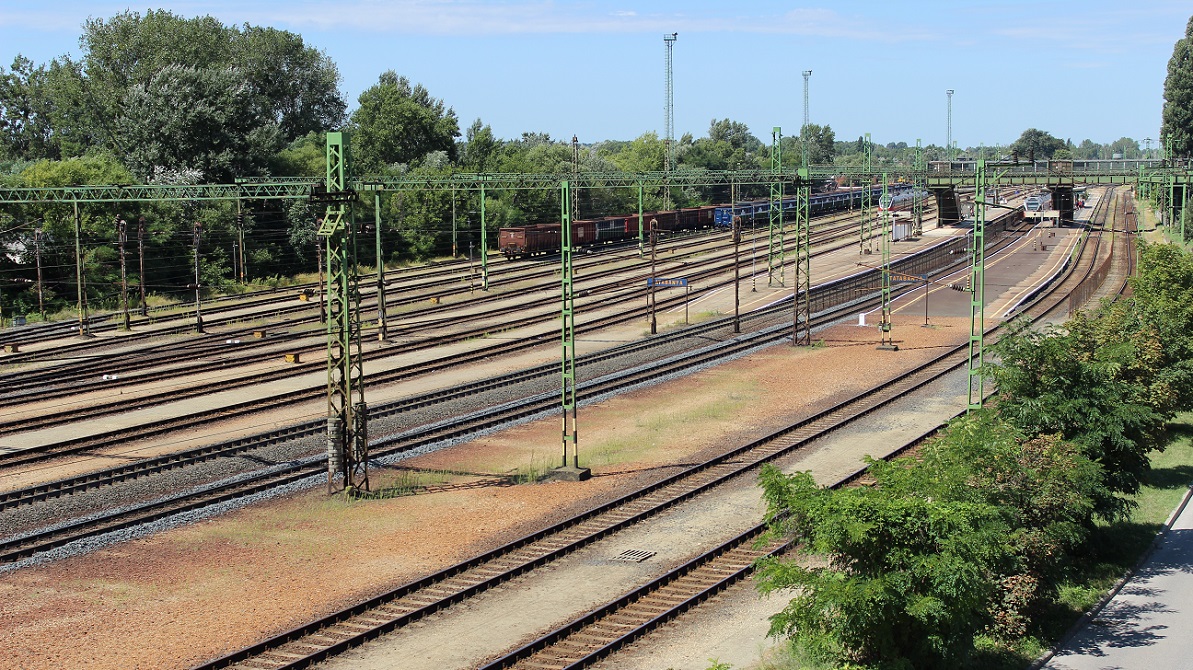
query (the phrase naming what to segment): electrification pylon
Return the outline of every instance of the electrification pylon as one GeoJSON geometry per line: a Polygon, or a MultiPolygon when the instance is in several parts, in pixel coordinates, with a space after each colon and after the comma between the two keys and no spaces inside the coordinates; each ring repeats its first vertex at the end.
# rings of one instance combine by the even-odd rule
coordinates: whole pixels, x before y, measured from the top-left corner
{"type": "Polygon", "coordinates": [[[891,304],[892,296],[891,257],[892,227],[891,213],[892,197],[888,191],[888,174],[882,173],[882,194],[879,201],[881,222],[880,227],[880,243],[882,256],[881,267],[881,317],[879,327],[881,338],[881,342],[878,348],[888,350],[898,350],[893,342],[891,333],[892,329],[891,304]]]}
{"type": "Polygon", "coordinates": [[[347,133],[329,132],[327,138],[326,192],[314,194],[313,199],[326,202],[327,209],[317,234],[326,241],[328,310],[327,329],[328,381],[327,386],[328,410],[327,444],[328,462],[328,491],[334,492],[337,479],[341,478],[344,489],[368,490],[368,468],[367,407],[364,396],[360,311],[361,298],[356,270],[356,232],[352,205],[357,195],[348,187],[349,161],[347,133]]]}
{"type": "Polygon", "coordinates": [[[768,210],[769,232],[768,255],[768,287],[773,287],[776,283],[781,286],[784,282],[784,264],[785,260],[782,204],[783,196],[783,185],[781,179],[781,127],[774,127],[772,133],[771,164],[770,200],[768,210]]]}
{"type": "MultiPolygon", "coordinates": [[[[580,161],[580,157],[578,141],[578,137],[573,134],[572,143],[573,162],[572,167],[572,179],[570,184],[579,184],[580,161]]],[[[570,192],[575,189],[573,185],[569,190],[570,212],[570,220],[575,221],[580,220],[579,201],[578,194],[570,192]]]]}
{"type": "Polygon", "coordinates": [[[797,198],[795,229],[797,240],[797,258],[795,270],[793,296],[794,302],[793,325],[793,346],[811,345],[810,289],[811,285],[810,264],[810,221],[809,212],[811,184],[807,165],[797,170],[798,177],[796,186],[797,198]]]}
{"type": "Polygon", "coordinates": [[[859,254],[869,254],[873,252],[873,221],[871,189],[873,184],[871,183],[872,146],[870,133],[865,133],[863,148],[863,172],[867,181],[863,183],[860,198],[859,254]]]}
{"type": "Polygon", "coordinates": [[[562,365],[561,377],[562,385],[562,467],[569,466],[569,442],[572,446],[571,453],[574,466],[578,468],[576,417],[574,310],[571,215],[572,209],[572,196],[569,181],[563,181],[561,185],[561,217],[562,309],[561,313],[562,365]]]}
{"type": "Polygon", "coordinates": [[[913,223],[912,236],[919,238],[923,233],[924,203],[924,195],[927,190],[926,181],[927,177],[921,140],[917,137],[913,168],[914,173],[913,182],[913,223]]]}
{"type": "Polygon", "coordinates": [[[980,158],[976,160],[975,169],[974,219],[972,241],[970,288],[971,294],[971,328],[969,342],[968,381],[968,402],[967,411],[973,411],[981,408],[984,396],[983,374],[984,312],[984,257],[985,251],[984,238],[986,218],[986,171],[984,159],[980,158]]]}

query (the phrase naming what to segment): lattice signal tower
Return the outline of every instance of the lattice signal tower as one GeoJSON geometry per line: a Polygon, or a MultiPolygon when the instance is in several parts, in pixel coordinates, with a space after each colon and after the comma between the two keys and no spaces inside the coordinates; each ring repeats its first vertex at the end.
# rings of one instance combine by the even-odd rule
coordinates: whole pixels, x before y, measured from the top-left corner
{"type": "Polygon", "coordinates": [[[912,237],[920,237],[923,232],[924,204],[924,194],[927,190],[926,177],[926,166],[922,146],[922,140],[917,138],[913,164],[914,176],[913,182],[914,186],[913,201],[913,226],[912,237]]]}
{"type": "Polygon", "coordinates": [[[872,162],[872,145],[870,133],[865,133],[863,148],[863,173],[866,177],[862,184],[860,199],[859,253],[868,254],[873,252],[873,232],[872,191],[873,181],[871,172],[872,162]]]}
{"type": "Polygon", "coordinates": [[[349,169],[349,140],[346,133],[328,132],[327,137],[326,191],[311,197],[317,202],[325,202],[328,207],[317,233],[326,243],[328,308],[327,331],[328,379],[327,391],[328,405],[327,441],[329,493],[334,491],[338,479],[346,489],[368,490],[368,462],[367,407],[364,396],[364,380],[360,314],[361,297],[356,269],[356,229],[353,211],[356,194],[348,185],[349,169]]]}
{"type": "Polygon", "coordinates": [[[784,227],[782,207],[783,194],[781,148],[781,127],[775,126],[772,131],[771,166],[772,179],[769,190],[770,200],[768,211],[769,228],[768,263],[768,287],[784,285],[784,265],[785,261],[784,242],[784,227]]]}

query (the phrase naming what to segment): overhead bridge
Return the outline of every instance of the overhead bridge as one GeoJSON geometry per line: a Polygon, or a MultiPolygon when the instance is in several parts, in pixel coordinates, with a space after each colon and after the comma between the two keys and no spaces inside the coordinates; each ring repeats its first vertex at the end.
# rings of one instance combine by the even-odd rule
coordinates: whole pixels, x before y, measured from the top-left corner
{"type": "MultiPolygon", "coordinates": [[[[1053,209],[1058,210],[1062,221],[1073,221],[1075,204],[1074,189],[1079,185],[1137,184],[1143,190],[1159,189],[1166,220],[1175,220],[1183,209],[1188,188],[1193,179],[1193,172],[1186,161],[1169,161],[1157,159],[1099,160],[998,161],[984,162],[986,185],[1038,187],[1047,189],[1052,193],[1053,209]]],[[[926,183],[936,196],[941,222],[946,224],[960,222],[961,214],[957,202],[955,187],[974,184],[977,172],[977,161],[971,160],[929,161],[926,183]]]]}

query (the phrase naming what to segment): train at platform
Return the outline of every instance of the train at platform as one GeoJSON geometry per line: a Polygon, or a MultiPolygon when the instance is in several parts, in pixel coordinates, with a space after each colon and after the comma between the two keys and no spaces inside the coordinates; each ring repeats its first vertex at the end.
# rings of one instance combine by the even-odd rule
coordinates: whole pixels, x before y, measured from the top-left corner
{"type": "MultiPolygon", "coordinates": [[[[572,225],[572,248],[585,248],[638,238],[640,230],[648,232],[653,221],[657,231],[668,233],[731,227],[735,215],[742,221],[769,217],[771,205],[769,198],[732,204],[712,205],[664,211],[643,212],[641,226],[638,213],[574,221],[572,225]]],[[[562,225],[558,222],[500,228],[498,238],[499,251],[511,260],[560,251],[562,225]]],[[[861,206],[868,188],[872,206],[876,207],[883,190],[882,185],[849,189],[842,189],[810,196],[808,200],[809,216],[861,206]]],[[[917,195],[911,185],[895,184],[887,188],[894,198],[892,209],[909,208],[917,195]]],[[[784,218],[792,217],[798,204],[796,196],[782,198],[780,205],[784,218]]]]}
{"type": "Polygon", "coordinates": [[[1047,211],[1052,209],[1052,195],[1050,191],[1044,190],[1029,195],[1026,197],[1023,205],[1025,212],[1035,213],[1039,215],[1047,211]]]}

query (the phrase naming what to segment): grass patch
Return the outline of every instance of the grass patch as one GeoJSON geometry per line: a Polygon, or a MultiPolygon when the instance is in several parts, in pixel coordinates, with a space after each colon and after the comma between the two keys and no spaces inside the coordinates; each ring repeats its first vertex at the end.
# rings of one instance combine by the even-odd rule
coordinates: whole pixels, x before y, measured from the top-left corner
{"type": "Polygon", "coordinates": [[[360,499],[372,500],[393,498],[414,495],[431,486],[443,484],[451,480],[453,475],[447,471],[437,470],[428,471],[420,470],[400,469],[395,472],[387,473],[382,476],[375,476],[376,486],[369,492],[354,492],[353,497],[360,499]]]}
{"type": "Polygon", "coordinates": [[[555,468],[560,464],[558,460],[545,454],[540,456],[532,450],[529,463],[517,467],[513,472],[511,477],[514,484],[522,484],[537,483],[546,479],[555,468]]]}
{"type": "Polygon", "coordinates": [[[695,397],[686,396],[669,405],[660,405],[652,412],[637,415],[624,429],[605,433],[599,440],[590,442],[581,448],[582,465],[586,467],[601,467],[641,460],[658,446],[682,441],[685,435],[698,435],[715,426],[730,422],[751,400],[752,389],[750,385],[721,378],[717,383],[716,391],[695,397]]]}

